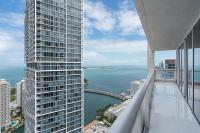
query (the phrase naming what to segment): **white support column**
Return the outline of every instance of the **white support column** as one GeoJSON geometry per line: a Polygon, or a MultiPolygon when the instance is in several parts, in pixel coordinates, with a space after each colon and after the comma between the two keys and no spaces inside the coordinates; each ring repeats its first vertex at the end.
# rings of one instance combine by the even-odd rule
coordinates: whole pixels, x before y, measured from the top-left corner
{"type": "Polygon", "coordinates": [[[183,90],[184,88],[183,94],[186,99],[188,98],[188,50],[187,45],[185,40],[184,42],[184,72],[183,79],[184,83],[182,84],[184,85],[183,88],[184,86],[183,90]]]}
{"type": "Polygon", "coordinates": [[[178,87],[180,83],[180,76],[179,78],[180,74],[180,52],[178,48],[176,51],[176,79],[178,87]]]}
{"type": "Polygon", "coordinates": [[[147,45],[147,62],[148,72],[150,72],[154,70],[154,51],[149,47],[151,46],[147,45]]]}
{"type": "MultiPolygon", "coordinates": [[[[151,99],[152,93],[148,94],[151,96],[145,101],[145,106],[149,108],[147,108],[145,109],[144,116],[144,126],[145,124],[144,132],[148,132],[149,129],[150,117],[151,101],[152,103],[151,99]]],[[[149,45],[147,47],[147,61],[148,73],[152,73],[150,72],[154,71],[154,54],[155,52],[151,49],[149,45]]],[[[153,89],[154,85],[155,78],[154,77],[151,81],[150,85],[149,83],[149,88],[147,89],[151,89],[149,90],[153,89]]]]}

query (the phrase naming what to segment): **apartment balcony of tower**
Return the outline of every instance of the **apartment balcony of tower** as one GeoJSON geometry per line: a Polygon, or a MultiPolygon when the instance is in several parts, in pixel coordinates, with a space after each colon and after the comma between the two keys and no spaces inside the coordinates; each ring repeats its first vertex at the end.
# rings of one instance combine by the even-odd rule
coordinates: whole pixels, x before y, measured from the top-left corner
{"type": "Polygon", "coordinates": [[[148,41],[147,54],[148,73],[147,79],[142,87],[141,86],[125,109],[113,124],[109,131],[111,133],[200,133],[200,55],[200,1],[196,0],[135,0],[135,4],[144,30],[148,41]],[[160,70],[154,68],[155,52],[160,51],[166,51],[168,50],[172,50],[176,51],[176,58],[175,69],[166,70],[166,69],[160,70]],[[164,76],[170,73],[174,73],[170,76],[164,76]]]}

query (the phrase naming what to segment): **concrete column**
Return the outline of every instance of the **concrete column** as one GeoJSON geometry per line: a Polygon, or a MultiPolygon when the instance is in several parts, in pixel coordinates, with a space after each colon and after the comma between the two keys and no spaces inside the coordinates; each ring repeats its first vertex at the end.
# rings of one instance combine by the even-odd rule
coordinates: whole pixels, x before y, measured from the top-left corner
{"type": "Polygon", "coordinates": [[[147,62],[148,72],[150,72],[154,70],[154,51],[149,47],[151,46],[147,45],[147,62]]]}
{"type": "Polygon", "coordinates": [[[183,72],[184,71],[183,78],[184,84],[183,82],[183,87],[184,91],[183,89],[183,94],[186,99],[188,98],[188,50],[187,45],[185,40],[184,42],[184,68],[183,72]]]}
{"type": "MultiPolygon", "coordinates": [[[[148,132],[149,129],[150,117],[151,101],[152,93],[151,89],[152,90],[154,86],[154,82],[155,78],[153,79],[151,79],[150,83],[151,82],[147,91],[147,95],[149,95],[147,99],[145,99],[145,104],[144,104],[146,108],[145,107],[144,118],[144,123],[145,125],[144,132],[148,132]]],[[[154,69],[154,52],[150,47],[148,44],[147,49],[147,62],[148,72],[152,72],[154,69]]]]}
{"type": "Polygon", "coordinates": [[[179,78],[180,74],[180,52],[178,48],[176,51],[176,79],[178,87],[180,84],[180,76],[179,78]]]}

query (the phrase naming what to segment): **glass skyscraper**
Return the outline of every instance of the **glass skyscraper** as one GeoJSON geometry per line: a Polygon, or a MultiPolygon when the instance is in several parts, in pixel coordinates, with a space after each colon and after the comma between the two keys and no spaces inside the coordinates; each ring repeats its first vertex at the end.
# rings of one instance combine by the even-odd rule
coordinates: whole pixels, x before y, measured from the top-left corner
{"type": "Polygon", "coordinates": [[[25,133],[48,133],[52,132],[61,133],[78,133],[83,132],[83,91],[84,93],[82,62],[83,36],[83,4],[82,0],[26,0],[25,33],[25,60],[26,64],[25,81],[25,90],[24,94],[25,96],[24,102],[25,124],[25,133]]]}
{"type": "Polygon", "coordinates": [[[10,83],[3,79],[0,79],[0,133],[1,133],[1,128],[5,127],[5,126],[9,125],[9,124],[11,120],[10,112],[11,114],[10,107],[10,99],[11,87],[10,83]]]}

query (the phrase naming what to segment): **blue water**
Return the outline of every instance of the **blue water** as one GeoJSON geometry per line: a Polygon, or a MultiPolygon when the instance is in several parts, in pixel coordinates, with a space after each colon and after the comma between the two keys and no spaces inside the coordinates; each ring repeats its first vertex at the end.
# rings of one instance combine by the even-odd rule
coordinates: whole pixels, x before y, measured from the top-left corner
{"type": "MultiPolygon", "coordinates": [[[[125,91],[130,88],[130,82],[134,80],[138,80],[146,77],[147,76],[147,72],[145,68],[145,67],[124,66],[112,66],[108,67],[87,67],[84,72],[85,73],[85,77],[89,82],[86,88],[93,89],[104,90],[115,93],[120,93],[125,91]]],[[[85,124],[89,123],[90,122],[95,119],[96,113],[97,110],[109,104],[115,104],[120,102],[120,100],[111,97],[94,94],[89,93],[85,93],[85,101],[84,105],[85,105],[84,111],[85,117],[85,124]]],[[[8,68],[6,69],[0,69],[0,79],[3,78],[10,82],[13,85],[22,79],[24,74],[24,68],[8,68]]],[[[22,131],[24,127],[22,127],[15,133],[22,133],[22,131]]]]}
{"type": "Polygon", "coordinates": [[[104,90],[115,93],[120,93],[125,91],[131,87],[131,81],[135,80],[139,80],[146,77],[147,76],[147,72],[145,68],[146,67],[142,67],[124,66],[116,66],[114,67],[90,67],[85,69],[85,79],[86,77],[89,81],[87,88],[92,89],[104,90]]]}
{"type": "Polygon", "coordinates": [[[22,79],[24,75],[24,68],[22,67],[17,67],[13,68],[8,68],[2,69],[1,67],[0,72],[0,79],[5,79],[12,84],[12,86],[14,85],[21,80],[22,80],[22,79]]]}
{"type": "Polygon", "coordinates": [[[17,124],[17,122],[15,121],[13,121],[9,124],[13,127],[15,127],[17,124]]]}

